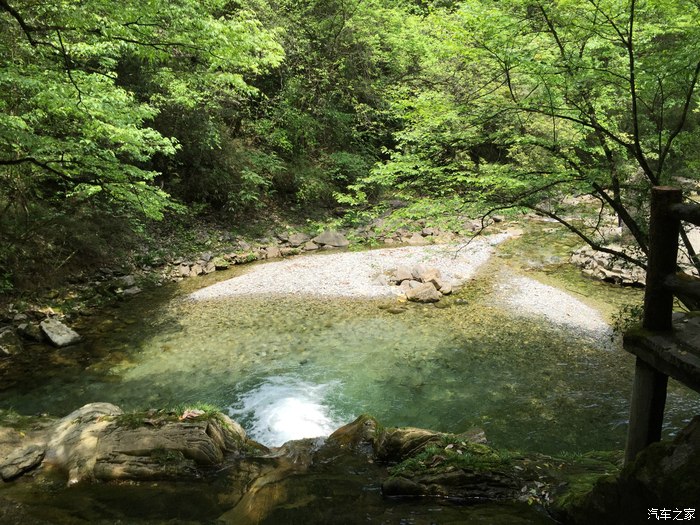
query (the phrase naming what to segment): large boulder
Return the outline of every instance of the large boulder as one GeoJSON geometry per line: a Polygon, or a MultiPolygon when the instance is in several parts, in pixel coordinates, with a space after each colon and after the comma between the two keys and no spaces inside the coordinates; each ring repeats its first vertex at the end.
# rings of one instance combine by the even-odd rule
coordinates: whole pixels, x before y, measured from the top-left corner
{"type": "Polygon", "coordinates": [[[245,432],[239,425],[223,414],[206,414],[202,411],[189,411],[178,419],[175,415],[162,413],[124,414],[117,406],[107,403],[92,403],[77,410],[58,421],[46,445],[45,463],[67,472],[69,486],[84,480],[147,479],[162,479],[188,477],[196,473],[198,468],[222,463],[226,452],[239,453],[243,450],[265,449],[261,446],[247,439],[245,432]]]}
{"type": "Polygon", "coordinates": [[[670,509],[680,509],[680,516],[686,519],[685,509],[696,510],[700,496],[700,479],[698,475],[700,468],[700,416],[697,416],[672,442],[662,441],[651,445],[639,453],[635,461],[625,467],[618,476],[608,476],[600,479],[590,492],[571,502],[562,510],[562,520],[573,525],[585,525],[591,523],[633,525],[651,520],[666,519],[670,520],[679,516],[670,509]],[[661,509],[666,509],[666,516],[670,511],[670,517],[660,517],[661,509]]]}
{"type": "Polygon", "coordinates": [[[79,334],[61,322],[54,318],[48,318],[40,323],[40,328],[46,337],[54,346],[63,347],[74,344],[80,341],[80,337],[79,334]]]}
{"type": "Polygon", "coordinates": [[[317,244],[323,246],[337,247],[338,248],[346,247],[349,245],[349,241],[340,233],[332,230],[327,230],[318,236],[313,238],[312,241],[317,244]]]}

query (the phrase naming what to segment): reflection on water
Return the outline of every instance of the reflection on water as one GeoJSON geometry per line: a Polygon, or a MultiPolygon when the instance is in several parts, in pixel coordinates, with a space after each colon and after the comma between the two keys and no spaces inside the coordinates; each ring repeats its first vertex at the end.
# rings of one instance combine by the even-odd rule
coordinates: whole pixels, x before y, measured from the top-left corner
{"type": "Polygon", "coordinates": [[[280,446],[290,440],[327,436],[344,423],[341,419],[334,419],[325,401],[328,390],[341,388],[339,382],[316,385],[290,376],[268,377],[262,384],[241,396],[237,403],[228,409],[229,414],[244,425],[252,438],[269,446],[280,446]]]}

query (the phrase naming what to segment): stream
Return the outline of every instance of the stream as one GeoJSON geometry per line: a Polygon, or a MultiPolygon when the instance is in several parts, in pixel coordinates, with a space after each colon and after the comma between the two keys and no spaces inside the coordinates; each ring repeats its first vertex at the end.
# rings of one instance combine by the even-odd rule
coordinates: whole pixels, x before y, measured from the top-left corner
{"type": "MultiPolygon", "coordinates": [[[[412,426],[457,433],[477,427],[484,430],[491,446],[546,454],[579,453],[591,450],[618,450],[624,447],[634,359],[621,349],[619,338],[552,322],[543,316],[530,315],[510,306],[497,291],[515,276],[563,290],[609,321],[620,304],[641,301],[641,292],[591,281],[567,264],[567,253],[577,242],[557,228],[535,225],[521,237],[504,242],[457,297],[444,298],[439,307],[410,304],[403,313],[392,313],[385,307],[396,300],[378,299],[316,298],[293,296],[236,297],[196,302],[186,299],[196,289],[246,272],[249,267],[241,267],[157,289],[117,305],[81,328],[87,340],[79,346],[58,350],[46,350],[52,371],[34,369],[14,387],[0,391],[0,407],[26,414],[64,415],[87,402],[107,401],[129,410],[207,403],[225,409],[256,441],[275,447],[289,440],[326,435],[363,413],[372,414],[385,426],[412,426]]],[[[664,433],[671,437],[700,411],[699,395],[670,381],[664,433]]]]}
{"type": "MultiPolygon", "coordinates": [[[[494,447],[551,453],[623,448],[634,359],[607,335],[550,322],[545,316],[528,315],[504,302],[496,290],[516,277],[554,285],[609,317],[620,303],[641,300],[641,292],[590,281],[566,264],[565,254],[573,240],[556,229],[538,227],[518,239],[507,240],[456,299],[444,298],[439,307],[412,304],[400,315],[383,309],[395,299],[312,298],[307,296],[247,296],[198,302],[186,300],[189,291],[245,272],[249,267],[241,267],[166,287],[122,303],[89,327],[85,344],[55,352],[63,358],[52,374],[25,378],[18,387],[0,392],[1,405],[23,414],[46,413],[60,417],[88,402],[107,401],[129,410],[207,403],[227,410],[257,441],[275,447],[290,439],[326,435],[361,414],[370,413],[386,426],[414,426],[455,433],[482,427],[494,447]],[[103,356],[97,359],[70,361],[72,355],[103,356]]],[[[699,396],[672,382],[667,406],[666,433],[672,435],[700,410],[699,396]]],[[[561,307],[552,296],[552,310],[561,307]]]]}

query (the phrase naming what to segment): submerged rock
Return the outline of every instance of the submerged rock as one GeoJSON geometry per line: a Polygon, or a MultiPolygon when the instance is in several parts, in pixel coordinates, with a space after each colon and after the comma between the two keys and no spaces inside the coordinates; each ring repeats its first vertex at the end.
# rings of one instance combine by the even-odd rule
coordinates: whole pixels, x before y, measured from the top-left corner
{"type": "Polygon", "coordinates": [[[49,318],[40,323],[40,327],[44,334],[52,344],[58,347],[65,347],[76,343],[80,341],[80,337],[79,334],[58,320],[53,318],[49,318]]]}
{"type": "Polygon", "coordinates": [[[0,331],[0,358],[7,357],[21,353],[23,349],[22,341],[14,329],[8,327],[0,331]]]}

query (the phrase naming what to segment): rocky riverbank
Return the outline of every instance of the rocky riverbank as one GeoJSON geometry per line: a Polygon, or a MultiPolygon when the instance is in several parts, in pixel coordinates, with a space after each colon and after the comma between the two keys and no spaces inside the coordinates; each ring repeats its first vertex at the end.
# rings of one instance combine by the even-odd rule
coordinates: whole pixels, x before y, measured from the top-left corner
{"type": "MultiPolygon", "coordinates": [[[[414,428],[384,428],[374,418],[364,415],[325,438],[291,441],[278,448],[268,448],[249,439],[239,425],[220,412],[192,408],[175,411],[157,410],[126,414],[113,404],[95,403],[83,407],[61,419],[31,418],[0,414],[0,519],[8,524],[84,522],[79,512],[55,501],[54,519],[46,519],[46,506],[54,496],[31,489],[62,481],[63,489],[56,486],[50,491],[69,502],[74,494],[99,499],[101,493],[119,494],[129,487],[149,493],[151,484],[159,485],[164,494],[190,491],[198,486],[219,500],[213,517],[208,507],[191,513],[193,519],[176,523],[213,522],[225,524],[300,522],[312,524],[327,523],[332,514],[348,520],[353,508],[370,521],[383,518],[420,497],[419,505],[428,510],[439,501],[446,523],[467,523],[480,506],[491,509],[490,523],[592,523],[640,523],[650,507],[694,508],[693,495],[697,495],[692,470],[700,460],[700,422],[696,421],[671,443],[656,444],[618,475],[620,454],[590,454],[567,458],[499,451],[488,446],[482,430],[455,435],[414,428]],[[363,491],[378,491],[372,505],[356,507],[363,491]],[[103,485],[99,492],[80,492],[97,483],[103,485]],[[169,485],[170,480],[188,481],[190,485],[169,485]],[[517,519],[510,513],[521,504],[517,519]],[[34,506],[25,504],[30,493],[34,506]]],[[[113,500],[111,508],[97,508],[98,521],[127,519],[131,523],[174,523],[166,510],[157,521],[145,516],[130,520],[128,508],[113,500]]],[[[414,513],[414,523],[430,523],[414,513]]],[[[160,505],[156,496],[151,504],[160,505]]]]}
{"type": "MultiPolygon", "coordinates": [[[[0,487],[0,500],[11,501],[13,492],[8,487],[44,483],[52,476],[61,478],[70,489],[95,483],[148,483],[167,480],[207,480],[225,494],[227,502],[216,523],[279,523],[283,516],[307,523],[325,523],[315,518],[322,504],[305,484],[306,479],[326,478],[328,497],[346,491],[341,478],[335,479],[334,468],[361,470],[370,476],[363,480],[366,487],[376,486],[385,502],[422,496],[457,503],[486,503],[550,505],[562,495],[562,482],[569,477],[568,467],[547,465],[552,458],[519,455],[495,450],[486,445],[483,432],[478,430],[455,435],[414,428],[384,428],[370,416],[362,416],[324,439],[309,439],[289,442],[272,450],[249,439],[241,427],[222,413],[192,409],[124,414],[118,407],[105,403],[94,403],[83,407],[59,420],[23,419],[21,429],[0,425],[0,473],[5,485],[0,487]],[[299,494],[299,488],[308,490],[307,494],[299,494]]],[[[5,510],[3,523],[32,523],[32,511],[28,508],[15,515],[5,510]]],[[[604,461],[596,464],[594,471],[616,469],[611,463],[604,461]]],[[[550,521],[543,512],[536,520],[546,523],[550,521]]]]}
{"type": "Polygon", "coordinates": [[[147,262],[127,261],[119,267],[103,267],[75,283],[29,300],[20,298],[8,304],[0,314],[0,363],[22,353],[24,345],[42,342],[61,347],[76,343],[81,337],[72,329],[99,308],[111,303],[124,301],[150,288],[201,276],[240,265],[263,260],[284,260],[298,255],[326,251],[356,249],[365,247],[398,246],[416,247],[447,243],[465,244],[472,233],[482,228],[481,221],[466,221],[459,230],[451,231],[426,226],[426,220],[413,221],[407,226],[388,231],[383,219],[376,219],[365,226],[350,230],[325,230],[315,236],[301,231],[285,230],[255,238],[234,238],[214,232],[202,235],[202,244],[209,248],[192,257],[172,255],[165,257],[150,255],[139,259],[147,262]]]}

